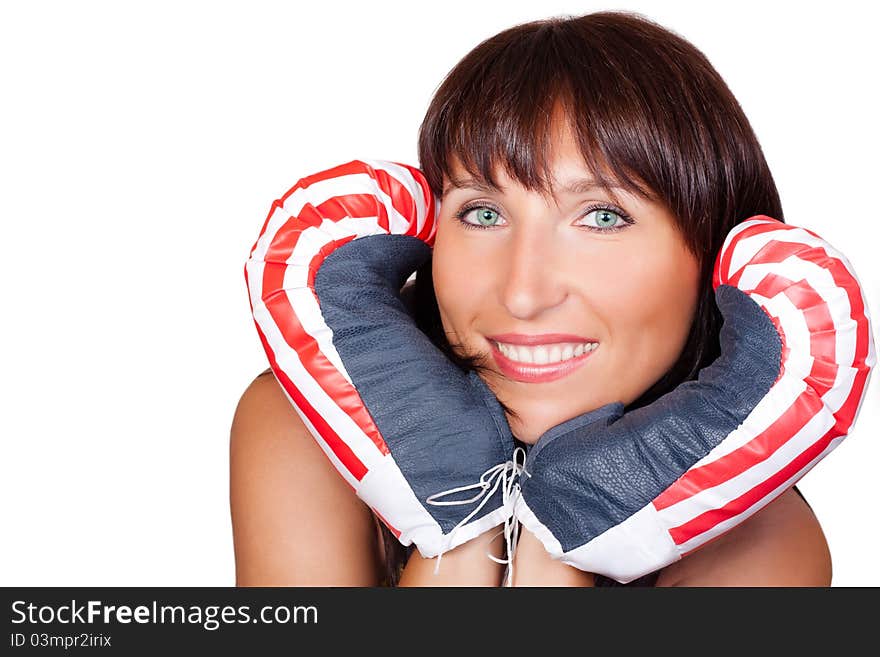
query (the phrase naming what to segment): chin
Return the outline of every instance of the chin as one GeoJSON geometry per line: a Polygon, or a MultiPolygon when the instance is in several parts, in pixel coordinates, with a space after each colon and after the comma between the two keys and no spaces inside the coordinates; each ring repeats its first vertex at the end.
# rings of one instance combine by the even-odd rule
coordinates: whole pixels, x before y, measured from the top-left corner
{"type": "Polygon", "coordinates": [[[537,443],[543,433],[525,433],[514,430],[512,432],[515,438],[521,442],[527,445],[533,445],[537,443]]]}
{"type": "Polygon", "coordinates": [[[533,445],[538,442],[541,436],[555,426],[565,421],[564,419],[553,423],[530,421],[527,417],[522,421],[511,419],[508,415],[508,421],[512,434],[520,441],[529,445],[533,445]]]}
{"type": "Polygon", "coordinates": [[[514,436],[523,443],[533,445],[549,430],[563,423],[596,410],[614,401],[623,401],[625,405],[632,402],[617,398],[605,401],[599,400],[581,407],[567,410],[556,409],[556,414],[548,415],[546,411],[546,403],[541,407],[534,409],[536,413],[529,413],[529,409],[514,405],[511,409],[520,414],[520,421],[507,415],[508,424],[514,436]]]}
{"type": "MultiPolygon", "coordinates": [[[[489,388],[506,406],[519,415],[518,419],[505,412],[507,421],[513,435],[520,441],[532,446],[549,430],[567,421],[588,413],[614,401],[622,401],[626,405],[636,398],[616,390],[610,396],[608,389],[601,395],[585,392],[578,401],[580,405],[562,404],[556,395],[548,394],[542,399],[532,393],[527,395],[520,393],[510,394],[505,391],[498,390],[499,384],[508,380],[499,376],[481,376],[489,388]]],[[[565,391],[570,394],[571,384],[565,391]]]]}

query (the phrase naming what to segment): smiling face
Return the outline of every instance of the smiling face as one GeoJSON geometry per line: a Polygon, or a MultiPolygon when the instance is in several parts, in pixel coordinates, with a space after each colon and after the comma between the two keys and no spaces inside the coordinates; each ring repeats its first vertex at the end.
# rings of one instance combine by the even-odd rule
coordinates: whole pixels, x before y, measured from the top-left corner
{"type": "Polygon", "coordinates": [[[699,264],[678,233],[674,218],[663,205],[616,188],[613,197],[599,187],[567,190],[571,182],[592,178],[566,122],[558,120],[550,154],[555,197],[525,189],[497,168],[495,172],[500,192],[473,187],[466,170],[453,160],[453,182],[446,178],[433,253],[432,273],[441,322],[450,342],[469,355],[480,355],[488,370],[479,374],[497,398],[521,416],[507,419],[515,436],[530,444],[555,425],[611,402],[632,403],[676,362],[685,344],[694,317],[699,289],[699,264]],[[500,346],[496,342],[527,342],[531,337],[548,346],[500,346]]]}

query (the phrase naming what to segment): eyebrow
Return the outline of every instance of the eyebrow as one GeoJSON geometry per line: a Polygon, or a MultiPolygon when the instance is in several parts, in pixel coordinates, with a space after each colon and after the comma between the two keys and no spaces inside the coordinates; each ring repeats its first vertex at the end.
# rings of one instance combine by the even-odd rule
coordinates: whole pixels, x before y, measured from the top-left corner
{"type": "MultiPolygon", "coordinates": [[[[470,177],[465,177],[461,178],[450,178],[450,183],[444,186],[442,193],[444,197],[452,188],[461,189],[472,189],[488,193],[493,193],[501,190],[503,188],[497,188],[470,177]]],[[[575,194],[588,192],[597,189],[604,189],[606,188],[592,179],[584,178],[571,180],[557,190],[563,193],[575,194]]],[[[612,184],[607,188],[626,191],[624,187],[612,184]]]]}

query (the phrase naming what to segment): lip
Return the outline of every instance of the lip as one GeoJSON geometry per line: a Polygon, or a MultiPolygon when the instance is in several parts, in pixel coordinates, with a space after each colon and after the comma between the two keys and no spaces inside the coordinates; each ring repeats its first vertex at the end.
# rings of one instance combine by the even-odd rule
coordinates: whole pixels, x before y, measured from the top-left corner
{"type": "MultiPolygon", "coordinates": [[[[491,338],[490,342],[492,354],[502,374],[512,379],[528,383],[542,383],[564,378],[583,365],[595,350],[587,352],[579,356],[558,363],[548,364],[525,364],[509,359],[499,350],[495,341],[491,338]]],[[[536,344],[543,344],[541,341],[536,344]]]]}
{"type": "Polygon", "coordinates": [[[489,336],[486,337],[490,340],[510,344],[514,344],[527,346],[571,342],[599,342],[598,339],[569,334],[553,333],[532,335],[512,333],[489,336]]]}

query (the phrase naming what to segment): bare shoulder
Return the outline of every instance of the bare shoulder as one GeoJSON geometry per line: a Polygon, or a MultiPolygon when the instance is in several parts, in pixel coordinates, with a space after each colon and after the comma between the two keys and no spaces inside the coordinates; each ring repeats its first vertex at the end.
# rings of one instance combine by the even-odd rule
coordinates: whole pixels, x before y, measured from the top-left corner
{"type": "Polygon", "coordinates": [[[328,585],[368,586],[376,584],[378,559],[375,521],[368,507],[357,498],[352,488],[337,472],[319,444],[310,433],[271,371],[259,374],[246,388],[235,409],[230,436],[230,500],[236,568],[236,583],[240,586],[323,586],[328,585]]]}
{"type": "Polygon", "coordinates": [[[293,407],[269,368],[255,377],[245,389],[238,403],[233,417],[232,434],[233,447],[244,442],[251,443],[263,440],[277,440],[287,433],[288,440],[306,436],[307,429],[293,407]]]}
{"type": "Polygon", "coordinates": [[[831,557],[826,538],[817,518],[805,501],[792,489],[788,489],[772,502],[736,527],[701,548],[662,570],[657,582],[657,586],[761,586],[782,587],[793,586],[826,587],[831,585],[832,571],[831,557]]]}

